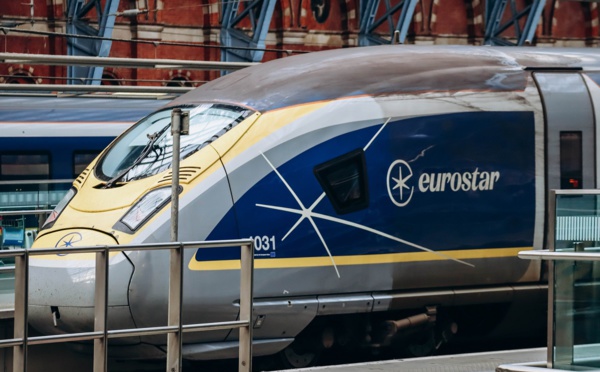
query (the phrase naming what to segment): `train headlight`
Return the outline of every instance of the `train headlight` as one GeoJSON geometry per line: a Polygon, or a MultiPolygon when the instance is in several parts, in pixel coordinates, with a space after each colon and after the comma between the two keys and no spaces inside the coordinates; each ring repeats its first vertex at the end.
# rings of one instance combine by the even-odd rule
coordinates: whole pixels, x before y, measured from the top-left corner
{"type": "Polygon", "coordinates": [[[56,206],[54,210],[49,215],[41,229],[42,230],[52,227],[57,219],[65,208],[66,206],[76,194],[76,189],[71,188],[66,194],[63,198],[56,206]]]}
{"type": "Polygon", "coordinates": [[[150,217],[164,206],[171,198],[171,187],[166,187],[153,190],[149,192],[145,195],[122,217],[120,221],[131,230],[134,231],[147,221],[150,217]]]}

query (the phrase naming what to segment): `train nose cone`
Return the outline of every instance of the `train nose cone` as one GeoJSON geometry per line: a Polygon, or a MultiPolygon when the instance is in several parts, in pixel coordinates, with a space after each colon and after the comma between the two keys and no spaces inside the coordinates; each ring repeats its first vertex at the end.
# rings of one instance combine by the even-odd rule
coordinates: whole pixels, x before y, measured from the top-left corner
{"type": "MultiPolygon", "coordinates": [[[[95,253],[33,256],[30,257],[29,305],[28,309],[30,324],[44,334],[80,332],[93,330],[94,314],[95,264],[95,253]]],[[[108,317],[109,329],[133,327],[128,305],[128,285],[134,268],[124,253],[116,252],[109,255],[108,317]]],[[[32,248],[65,248],[102,245],[115,245],[119,243],[110,235],[96,230],[84,229],[72,229],[46,234],[37,239],[32,248]]]]}

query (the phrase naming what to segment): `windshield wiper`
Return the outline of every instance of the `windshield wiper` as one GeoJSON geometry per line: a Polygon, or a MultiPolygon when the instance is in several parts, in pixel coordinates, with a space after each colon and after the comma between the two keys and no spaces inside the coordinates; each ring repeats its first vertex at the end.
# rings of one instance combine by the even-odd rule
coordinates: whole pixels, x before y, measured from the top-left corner
{"type": "Polygon", "coordinates": [[[149,141],[142,150],[139,156],[133,161],[131,165],[117,175],[106,182],[105,188],[111,188],[114,184],[120,180],[130,171],[142,161],[154,148],[155,144],[158,140],[166,131],[171,125],[170,121],[168,124],[159,131],[152,134],[147,134],[149,141]]]}
{"type": "MultiPolygon", "coordinates": [[[[227,132],[234,126],[230,123],[220,130],[220,131],[213,135],[207,140],[206,140],[200,144],[193,146],[189,146],[182,149],[181,154],[181,158],[183,159],[191,155],[205,146],[210,144],[227,132]]],[[[240,122],[237,119],[236,122],[240,122]]]]}

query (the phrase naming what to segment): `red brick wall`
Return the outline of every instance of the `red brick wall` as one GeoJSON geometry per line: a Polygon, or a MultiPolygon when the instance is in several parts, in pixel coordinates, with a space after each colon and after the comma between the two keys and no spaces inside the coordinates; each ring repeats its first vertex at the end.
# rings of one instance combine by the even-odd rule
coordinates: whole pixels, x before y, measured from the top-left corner
{"type": "MultiPolygon", "coordinates": [[[[220,60],[220,51],[217,47],[220,24],[221,0],[147,0],[148,12],[134,18],[118,17],[113,37],[141,39],[147,42],[161,42],[156,44],[113,41],[110,55],[114,57],[187,59],[194,60],[220,60]],[[169,45],[168,42],[188,45],[169,45]]],[[[311,9],[311,0],[278,0],[270,26],[267,47],[279,51],[266,51],[264,61],[289,56],[288,51],[311,51],[352,46],[356,46],[359,23],[359,0],[328,0],[329,8],[311,9]]],[[[408,43],[448,44],[481,44],[484,33],[484,0],[419,0],[409,31],[408,43]]],[[[597,5],[593,3],[559,0],[548,0],[537,33],[539,45],[574,46],[597,45],[599,38],[597,5]]],[[[14,20],[25,23],[19,29],[61,33],[65,31],[67,0],[34,0],[34,25],[30,23],[30,7],[23,1],[4,1],[0,13],[0,21],[14,20]]],[[[0,51],[7,52],[63,55],[67,53],[65,37],[49,35],[31,35],[9,31],[7,35],[0,33],[0,51]]],[[[174,77],[182,77],[194,81],[206,81],[218,76],[219,72],[153,70],[114,68],[106,71],[124,80],[145,80],[142,85],[158,85],[174,77]]],[[[0,67],[0,74],[5,76],[18,71],[31,75],[37,81],[40,76],[43,83],[65,83],[44,78],[48,76],[66,77],[66,67],[26,66],[10,66],[3,63],[0,67]]],[[[121,0],[119,10],[132,9],[143,1],[121,0]]],[[[378,29],[385,36],[390,34],[386,23],[378,29]]],[[[249,29],[250,23],[246,19],[239,27],[249,29]]],[[[525,6],[525,0],[518,0],[519,7],[525,6]]],[[[93,11],[88,17],[95,18],[93,11]]],[[[399,0],[391,0],[392,5],[399,0]]]]}

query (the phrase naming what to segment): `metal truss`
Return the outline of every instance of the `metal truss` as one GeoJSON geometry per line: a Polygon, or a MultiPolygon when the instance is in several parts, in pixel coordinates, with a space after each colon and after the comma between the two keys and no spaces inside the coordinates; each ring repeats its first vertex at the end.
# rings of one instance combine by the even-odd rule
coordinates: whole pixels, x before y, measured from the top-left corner
{"type": "Polygon", "coordinates": [[[360,27],[358,39],[359,46],[377,45],[394,43],[395,42],[404,43],[415,9],[418,0],[402,0],[393,6],[390,0],[384,0],[384,13],[378,18],[376,18],[380,8],[381,0],[361,0],[360,5],[360,27]],[[384,22],[387,22],[389,33],[389,39],[381,37],[376,31],[384,22]]]}
{"type": "Polygon", "coordinates": [[[221,45],[224,47],[221,52],[221,60],[229,62],[260,62],[264,54],[265,42],[275,5],[277,0],[252,0],[248,1],[236,0],[223,1],[223,7],[221,33],[221,45]],[[249,35],[235,27],[245,20],[249,20],[251,27],[249,35]],[[243,3],[243,7],[240,7],[240,3],[243,3]]]}
{"type": "Polygon", "coordinates": [[[486,0],[486,23],[484,41],[484,45],[511,46],[521,46],[532,42],[545,4],[545,0],[526,0],[524,5],[518,5],[516,0],[486,0]],[[508,39],[516,40],[516,43],[508,39]]]}
{"type": "MultiPolygon", "coordinates": [[[[67,38],[67,47],[68,55],[73,56],[104,57],[108,56],[111,48],[112,40],[108,40],[112,35],[116,15],[119,4],[119,0],[105,0],[105,4],[103,9],[100,0],[68,0],[68,10],[67,33],[75,35],[87,36],[87,38],[71,37],[67,38]],[[95,10],[98,22],[98,29],[92,27],[86,17],[92,10],[95,10]]],[[[66,69],[70,84],[81,84],[100,85],[103,71],[103,67],[99,66],[70,66],[66,69]]]]}

